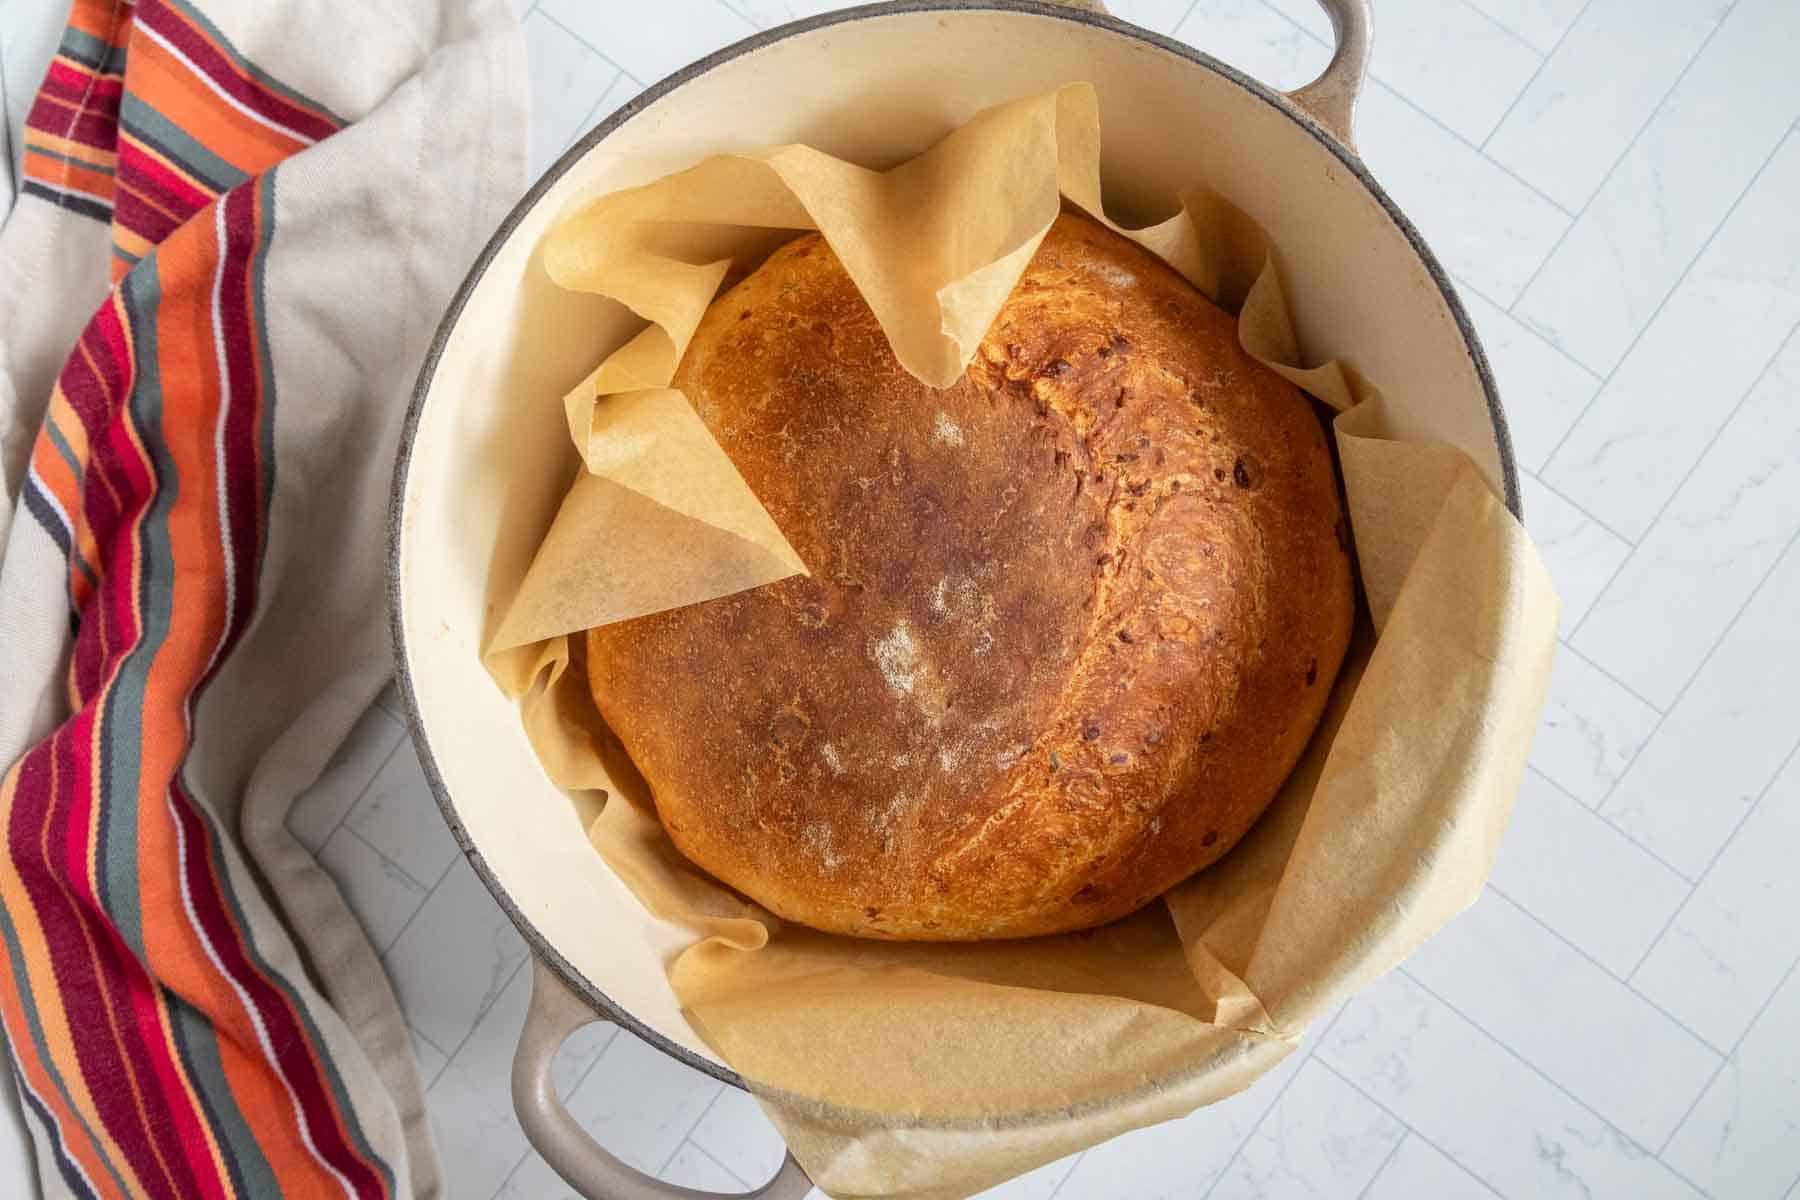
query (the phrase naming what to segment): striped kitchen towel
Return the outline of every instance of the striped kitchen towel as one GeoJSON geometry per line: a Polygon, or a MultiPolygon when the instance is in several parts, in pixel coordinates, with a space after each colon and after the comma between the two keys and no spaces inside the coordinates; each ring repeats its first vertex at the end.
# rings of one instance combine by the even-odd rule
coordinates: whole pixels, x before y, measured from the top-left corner
{"type": "Polygon", "coordinates": [[[388,484],[409,389],[437,319],[463,272],[524,181],[525,51],[506,0],[78,0],[26,123],[19,200],[0,234],[0,1010],[44,1195],[163,1197],[438,1196],[442,1191],[408,1034],[378,959],[329,879],[284,826],[287,812],[389,676],[383,573],[388,484]]]}

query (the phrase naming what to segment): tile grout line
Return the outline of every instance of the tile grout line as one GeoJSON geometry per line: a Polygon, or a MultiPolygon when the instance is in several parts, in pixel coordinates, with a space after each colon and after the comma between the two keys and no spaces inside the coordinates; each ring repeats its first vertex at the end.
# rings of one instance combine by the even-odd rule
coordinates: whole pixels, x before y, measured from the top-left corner
{"type": "MultiPolygon", "coordinates": [[[[1737,0],[1732,0],[1713,28],[1702,41],[1611,163],[1599,182],[1585,199],[1570,226],[1566,229],[1527,282],[1508,312],[1517,307],[1587,213],[1615,173],[1637,147],[1645,133],[1669,102],[1736,8],[1737,0]]],[[[1486,152],[1486,142],[1481,149],[1486,152]]]]}
{"type": "MultiPolygon", "coordinates": [[[[1271,1098],[1268,1106],[1258,1117],[1232,1154],[1220,1168],[1199,1200],[1209,1200],[1269,1117],[1275,1110],[1287,1092],[1299,1078],[1307,1062],[1316,1058],[1316,1050],[1343,1016],[1348,1007],[1347,1001],[1311,1044],[1305,1048],[1293,1074],[1271,1098]]],[[[1402,1120],[1403,1127],[1410,1129],[1402,1120]]]]}
{"type": "Polygon", "coordinates": [[[380,859],[382,863],[396,871],[408,881],[421,890],[423,894],[420,901],[421,906],[431,893],[433,887],[423,883],[353,827],[340,826],[340,831],[357,840],[380,859]]]}
{"type": "MultiPolygon", "coordinates": [[[[1559,203],[1501,163],[1486,156],[1478,146],[1444,123],[1436,116],[1413,100],[1395,86],[1370,70],[1369,80],[1392,95],[1396,100],[1448,136],[1477,155],[1566,218],[1573,222],[1574,216],[1559,203]]],[[[1263,7],[1297,30],[1316,45],[1332,51],[1336,48],[1325,43],[1303,25],[1264,0],[1260,0],[1263,7]]]]}
{"type": "MultiPolygon", "coordinates": [[[[1706,444],[1646,525],[1645,540],[1654,531],[1728,429],[1783,356],[1800,331],[1799,320],[1777,345],[1743,393],[1736,401],[1719,426],[1707,440],[1706,444]]],[[[1634,555],[1628,555],[1603,586],[1594,603],[1570,632],[1568,640],[1571,644],[1613,584],[1634,555]]]]}
{"type": "Polygon", "coordinates": [[[1508,25],[1479,7],[1470,0],[1462,0],[1462,7],[1525,48],[1541,59],[1546,59],[1550,56],[1508,25]]]}
{"type": "Polygon", "coordinates": [[[742,10],[731,0],[714,0],[720,7],[724,8],[743,20],[753,28],[760,31],[770,27],[763,24],[742,10]]]}
{"type": "Polygon", "coordinates": [[[736,1181],[748,1190],[755,1190],[757,1186],[749,1181],[745,1180],[729,1167],[699,1144],[693,1141],[690,1137],[682,1142],[677,1148],[676,1153],[679,1154],[681,1148],[685,1146],[706,1159],[729,1177],[736,1181]]]}
{"type": "MultiPolygon", "coordinates": [[[[1659,716],[1667,715],[1663,709],[1641,694],[1632,686],[1615,677],[1611,671],[1598,663],[1587,653],[1574,646],[1571,640],[1575,631],[1571,630],[1570,638],[1559,638],[1558,643],[1561,651],[1577,659],[1618,687],[1625,693],[1659,716]]],[[[1589,607],[1589,614],[1598,603],[1598,596],[1593,604],[1589,607]]],[[[1586,621],[1586,613],[1581,620],[1586,621]]],[[[1576,628],[1582,623],[1578,622],[1576,628]]]]}
{"type": "Polygon", "coordinates": [[[1648,1157],[1655,1157],[1642,1142],[1618,1127],[1619,1126],[1567,1087],[1551,1077],[1529,1059],[1420,980],[1403,965],[1394,968],[1393,973],[1403,977],[1469,1025],[1489,1041],[1606,1127],[1624,1142],[1648,1157]]]}
{"type": "Polygon", "coordinates": [[[1669,932],[1715,867],[1735,841],[1738,834],[1759,809],[1773,787],[1800,753],[1800,737],[1795,742],[1736,823],[1728,836],[1693,883],[1688,896],[1670,917],[1626,979],[1629,985],[1669,932]]]}
{"type": "Polygon", "coordinates": [[[647,86],[615,60],[593,45],[548,10],[534,3],[534,11],[544,19],[554,25],[571,39],[617,69],[627,78],[637,85],[640,91],[647,86]]]}
{"type": "Polygon", "coordinates": [[[666,1172],[683,1145],[689,1141],[701,1123],[717,1104],[724,1093],[724,1084],[715,1081],[716,1087],[708,1102],[677,1141],[657,1171],[659,1177],[666,1172]]]}
{"type": "Polygon", "coordinates": [[[1497,1197],[1501,1197],[1501,1193],[1471,1168],[1409,1123],[1398,1113],[1373,1095],[1344,1071],[1336,1067],[1326,1058],[1315,1056],[1315,1060],[1362,1097],[1405,1127],[1411,1136],[1416,1136],[1423,1143],[1435,1151],[1486,1190],[1497,1197]]]}
{"type": "Polygon", "coordinates": [[[1641,852],[1673,875],[1691,889],[1695,885],[1685,873],[1667,861],[1658,853],[1635,838],[1632,834],[1609,821],[1592,806],[1583,801],[1566,787],[1548,775],[1539,767],[1528,762],[1527,769],[1580,808],[1602,822],[1610,832],[1641,852]]]}
{"type": "Polygon", "coordinates": [[[1656,1154],[1659,1160],[1696,1110],[1698,1106],[1719,1076],[1736,1058],[1739,1050],[1765,1014],[1776,996],[1795,974],[1796,968],[1800,968],[1800,955],[1784,973],[1735,1040],[1732,1047],[1687,1108],[1681,1119],[1663,1142],[1656,1154]]]}
{"type": "MultiPolygon", "coordinates": [[[[1678,293],[1770,166],[1794,135],[1795,129],[1791,129],[1778,142],[1720,218],[1613,365],[1601,378],[1602,386],[1589,401],[1544,461],[1543,471],[1548,471],[1569,439],[1587,416],[1665,310],[1673,297],[1678,293]]],[[[1529,325],[1529,319],[1521,314],[1511,314],[1529,325]]]]}
{"type": "Polygon", "coordinates": [[[1585,0],[1580,10],[1559,35],[1549,51],[1543,54],[1537,69],[1515,95],[1513,99],[1477,150],[1485,159],[1487,145],[1504,125],[1550,63],[1560,51],[1567,39],[1593,6],[1594,0],[1585,0]]]}
{"type": "Polygon", "coordinates": [[[1355,1200],[1365,1200],[1369,1193],[1375,1186],[1381,1176],[1397,1156],[1401,1148],[1413,1133],[1410,1125],[1400,1120],[1391,1113],[1386,1113],[1389,1117],[1399,1122],[1402,1132],[1375,1171],[1357,1194],[1355,1200]]]}
{"type": "MultiPolygon", "coordinates": [[[[411,739],[404,724],[399,728],[399,737],[365,782],[363,786],[319,843],[320,851],[335,836],[368,794],[374,783],[403,746],[411,747],[411,739]]],[[[318,851],[311,851],[316,863],[318,851]]],[[[372,704],[371,708],[380,708],[380,704],[372,704]]],[[[383,708],[383,713],[393,719],[383,708]]]]}
{"type": "Polygon", "coordinates": [[[1567,350],[1509,311],[1506,305],[1500,303],[1471,283],[1463,275],[1452,274],[1453,283],[1458,289],[1465,290],[1484,301],[1508,317],[1527,335],[1570,365],[1574,366],[1591,379],[1597,387],[1606,381],[1590,367],[1573,356],[1567,350]]]}
{"type": "Polygon", "coordinates": [[[1695,1031],[1679,1018],[1670,1013],[1654,1000],[1633,988],[1628,980],[1607,967],[1542,918],[1491,882],[1485,887],[1552,937],[1644,1003],[1706,1049],[1723,1059],[1729,1053],[1695,1031]]]}
{"type": "MultiPolygon", "coordinates": [[[[1592,808],[1605,817],[1604,811],[1647,747],[1653,742],[1667,720],[1679,707],[1682,700],[1702,674],[1740,621],[1789,554],[1800,544],[1800,531],[1796,531],[1769,569],[1758,582],[1706,652],[1699,663],[1672,700],[1666,713],[1661,714],[1651,730],[1640,743],[1606,793],[1592,808]]],[[[1697,883],[1697,877],[1690,877],[1686,871],[1677,871],[1684,878],[1697,883]]],[[[1729,838],[1714,857],[1729,845],[1729,838]]]]}
{"type": "Polygon", "coordinates": [[[1530,476],[1534,483],[1550,492],[1600,530],[1632,549],[1636,550],[1637,542],[1611,527],[1607,522],[1591,513],[1580,503],[1571,499],[1559,489],[1544,481],[1535,470],[1528,468],[1520,468],[1524,473],[1530,476]]]}
{"type": "Polygon", "coordinates": [[[565,153],[580,139],[595,126],[601,104],[605,102],[607,96],[621,79],[630,79],[623,70],[615,67],[616,74],[599,95],[577,124],[575,129],[558,150],[558,155],[565,153]]]}

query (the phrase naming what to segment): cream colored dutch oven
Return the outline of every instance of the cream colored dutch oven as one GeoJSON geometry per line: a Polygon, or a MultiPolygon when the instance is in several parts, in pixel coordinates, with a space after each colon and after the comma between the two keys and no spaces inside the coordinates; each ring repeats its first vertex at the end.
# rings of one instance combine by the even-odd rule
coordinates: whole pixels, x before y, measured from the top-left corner
{"type": "MultiPolygon", "coordinates": [[[[1101,93],[1107,175],[1123,212],[1203,178],[1264,224],[1279,249],[1304,352],[1313,361],[1342,354],[1383,387],[1403,434],[1462,447],[1518,512],[1518,483],[1495,385],[1472,328],[1440,266],[1352,149],[1352,112],[1370,52],[1369,0],[1321,0],[1337,30],[1337,52],[1319,81],[1282,95],[1191,48],[1109,17],[1096,3],[1056,4],[1019,0],[902,0],[821,15],[762,34],[717,53],[655,86],[586,135],[531,189],[490,241],[447,312],[421,374],[402,440],[393,500],[391,581],[398,673],[418,751],[445,818],[476,869],[535,955],[534,997],[513,1071],[515,1108],[531,1141],[578,1190],[604,1200],[701,1195],[641,1175],[601,1150],[569,1117],[550,1086],[550,1062],[569,1033],[597,1019],[612,1020],[695,1069],[742,1087],[685,1020],[667,984],[663,962],[689,935],[650,918],[589,847],[577,806],[544,777],[510,702],[484,673],[479,654],[494,602],[514,588],[576,469],[559,398],[637,324],[620,306],[558,290],[541,270],[538,245],[570,196],[639,184],[717,151],[797,141],[873,166],[903,161],[983,108],[1080,79],[1101,93]]],[[[792,1158],[756,1196],[800,1197],[809,1185],[792,1158]]]]}

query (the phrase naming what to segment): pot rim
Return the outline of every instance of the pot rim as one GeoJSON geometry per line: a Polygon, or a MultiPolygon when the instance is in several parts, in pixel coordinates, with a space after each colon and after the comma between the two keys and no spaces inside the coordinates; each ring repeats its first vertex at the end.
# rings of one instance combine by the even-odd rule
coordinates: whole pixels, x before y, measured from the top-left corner
{"type": "Polygon", "coordinates": [[[650,86],[579,138],[531,185],[491,235],[444,312],[425,357],[403,423],[389,504],[387,590],[396,682],[404,703],[406,724],[429,787],[452,836],[482,882],[537,958],[603,1019],[609,1019],[671,1057],[722,1082],[745,1090],[745,1082],[737,1073],[670,1040],[611,999],[576,969],[521,911],[485,859],[457,813],[426,736],[412,680],[401,603],[401,547],[406,487],[418,425],[446,345],[468,302],[500,250],[549,189],[582,157],[644,108],[717,67],[784,40],[841,24],[911,12],[954,11],[1018,12],[1106,30],[1164,50],[1245,89],[1303,129],[1354,176],[1393,221],[1427,271],[1453,317],[1483,389],[1498,448],[1505,504],[1522,520],[1519,477],[1507,424],[1492,370],[1471,322],[1446,272],[1414,226],[1373,177],[1359,156],[1279,91],[1189,45],[1111,16],[1041,0],[887,0],[821,13],[763,31],[707,55],[650,86]]]}

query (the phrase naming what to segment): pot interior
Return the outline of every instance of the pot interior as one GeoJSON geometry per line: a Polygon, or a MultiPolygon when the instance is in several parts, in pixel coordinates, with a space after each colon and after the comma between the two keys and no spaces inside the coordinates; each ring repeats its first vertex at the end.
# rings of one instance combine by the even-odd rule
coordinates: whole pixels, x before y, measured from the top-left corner
{"type": "Polygon", "coordinates": [[[654,89],[575,147],[515,212],[452,315],[421,387],[416,431],[403,457],[396,540],[397,638],[420,751],[446,812],[486,879],[538,951],[549,950],[580,990],[686,1060],[720,1073],[716,1061],[682,1015],[666,982],[665,963],[690,935],[649,917],[588,845],[576,806],[543,775],[511,703],[487,677],[478,655],[499,603],[515,589],[576,468],[560,397],[642,323],[616,303],[560,291],[542,271],[538,245],[558,213],[583,196],[645,182],[714,152],[796,140],[875,167],[905,160],[986,106],[1084,79],[1100,89],[1109,202],[1118,218],[1136,224],[1170,213],[1176,191],[1202,179],[1261,221],[1273,237],[1307,359],[1342,356],[1383,387],[1397,433],[1458,445],[1507,493],[1503,451],[1474,351],[1437,279],[1359,171],[1287,111],[1184,49],[1107,24],[1038,9],[898,7],[832,15],[727,51],[654,89]]]}

